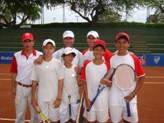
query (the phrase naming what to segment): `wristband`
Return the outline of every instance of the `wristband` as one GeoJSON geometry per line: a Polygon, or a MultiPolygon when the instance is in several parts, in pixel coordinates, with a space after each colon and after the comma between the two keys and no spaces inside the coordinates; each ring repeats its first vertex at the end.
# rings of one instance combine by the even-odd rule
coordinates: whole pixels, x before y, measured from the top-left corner
{"type": "Polygon", "coordinates": [[[62,100],[58,98],[56,100],[60,101],[62,100]]]}
{"type": "Polygon", "coordinates": [[[134,93],[136,92],[133,92],[131,93],[133,98],[134,98],[136,94],[134,93]]]}

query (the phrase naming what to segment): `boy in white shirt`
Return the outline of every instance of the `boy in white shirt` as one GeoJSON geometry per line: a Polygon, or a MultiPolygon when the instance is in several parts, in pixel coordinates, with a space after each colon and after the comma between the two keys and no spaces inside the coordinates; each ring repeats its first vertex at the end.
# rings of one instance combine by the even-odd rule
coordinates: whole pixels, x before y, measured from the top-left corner
{"type": "Polygon", "coordinates": [[[64,71],[64,67],[60,60],[57,59],[52,56],[54,55],[52,55],[55,50],[55,43],[54,41],[50,39],[46,39],[43,43],[43,49],[44,53],[43,57],[43,61],[41,64],[37,65],[34,66],[31,77],[32,83],[32,104],[36,109],[36,106],[39,106],[44,115],[50,119],[52,121],[56,123],[59,123],[59,107],[61,102],[63,86],[64,71]],[[37,101],[35,93],[36,95],[37,83],[38,85],[38,91],[37,95],[38,99],[37,101]]]}
{"type": "MultiPolygon", "coordinates": [[[[98,86],[99,88],[100,81],[108,70],[109,68],[109,63],[104,60],[103,57],[104,54],[106,49],[106,43],[103,41],[98,39],[94,42],[93,53],[95,57],[93,60],[89,60],[84,63],[84,67],[81,74],[81,80],[83,81],[84,85],[84,96],[86,105],[85,107],[84,116],[87,120],[89,122],[98,122],[103,123],[107,122],[109,118],[108,111],[108,91],[109,91],[107,87],[105,87],[103,91],[100,93],[92,107],[91,106],[91,102],[95,96],[97,92],[98,86]],[[91,111],[86,111],[86,109],[88,109],[91,111]]],[[[105,84],[104,86],[106,86],[105,84]]]]}
{"type": "Polygon", "coordinates": [[[62,102],[60,108],[60,122],[62,123],[69,122],[70,119],[72,123],[76,123],[76,122],[78,111],[80,97],[79,94],[78,79],[78,75],[75,70],[76,65],[73,65],[72,62],[76,55],[74,48],[68,47],[66,47],[63,52],[62,57],[64,61],[65,70],[64,71],[64,84],[62,96],[62,102]],[[71,105],[71,110],[70,110],[69,109],[69,102],[71,105]],[[68,112],[70,111],[71,111],[72,112],[68,112]],[[71,113],[71,117],[70,114],[70,113],[71,113]]]}
{"type": "MultiPolygon", "coordinates": [[[[124,32],[121,32],[117,34],[115,38],[115,45],[118,50],[117,51],[111,58],[110,61],[110,67],[113,68],[118,68],[116,67],[122,64],[127,64],[133,68],[135,72],[138,77],[138,81],[133,86],[131,92],[129,92],[129,95],[125,96],[124,95],[120,89],[116,86],[114,79],[112,81],[112,85],[110,89],[109,100],[109,106],[111,118],[111,121],[114,123],[119,123],[123,118],[124,122],[125,123],[137,123],[138,121],[137,99],[137,95],[144,82],[145,74],[142,67],[138,57],[131,53],[127,50],[130,45],[130,38],[128,34],[124,32]],[[128,101],[129,101],[130,105],[131,113],[131,117],[128,117],[126,107],[125,100],[128,101]]],[[[123,73],[123,75],[126,74],[128,73],[123,73]]]]}

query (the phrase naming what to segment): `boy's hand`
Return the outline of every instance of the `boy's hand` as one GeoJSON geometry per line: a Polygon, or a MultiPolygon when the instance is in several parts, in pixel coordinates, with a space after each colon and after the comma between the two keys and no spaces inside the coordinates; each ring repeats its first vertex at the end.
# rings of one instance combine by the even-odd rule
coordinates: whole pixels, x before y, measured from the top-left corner
{"type": "Polygon", "coordinates": [[[78,74],[80,74],[82,70],[80,66],[76,66],[75,68],[75,72],[78,74]]]}
{"type": "Polygon", "coordinates": [[[61,99],[59,99],[57,98],[54,103],[53,106],[54,104],[54,108],[58,108],[59,107],[61,103],[61,99]]]}
{"type": "Polygon", "coordinates": [[[43,62],[43,55],[41,55],[36,59],[35,58],[34,63],[35,65],[40,64],[43,62]]]}
{"type": "Polygon", "coordinates": [[[31,103],[34,108],[36,109],[37,106],[38,108],[38,104],[36,100],[36,99],[31,99],[31,103]]]}
{"type": "Polygon", "coordinates": [[[86,100],[86,105],[87,109],[89,109],[90,111],[91,106],[91,102],[89,98],[87,99],[86,100]]]}

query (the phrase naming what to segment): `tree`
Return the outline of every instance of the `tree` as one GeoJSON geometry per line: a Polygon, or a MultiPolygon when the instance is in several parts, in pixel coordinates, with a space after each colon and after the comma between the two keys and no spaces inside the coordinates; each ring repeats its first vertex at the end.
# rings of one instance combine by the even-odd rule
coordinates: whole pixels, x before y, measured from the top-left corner
{"type": "Polygon", "coordinates": [[[34,21],[36,19],[40,18],[41,6],[43,6],[43,3],[38,0],[0,0],[0,24],[4,26],[5,27],[11,28],[14,27],[18,27],[25,23],[26,23],[27,20],[31,20],[34,21]]]}
{"type": "Polygon", "coordinates": [[[155,9],[155,13],[151,15],[147,18],[147,23],[151,22],[154,23],[164,23],[164,0],[155,0],[148,4],[149,7],[155,9]]]}
{"type": "Polygon", "coordinates": [[[99,19],[101,15],[105,12],[110,10],[111,13],[118,13],[119,16],[119,12],[126,12],[128,16],[128,13],[135,8],[144,6],[147,1],[150,1],[148,0],[68,0],[64,2],[66,4],[71,7],[69,8],[72,10],[80,16],[85,20],[88,21],[89,24],[94,27],[95,25],[96,27],[96,23],[99,19]]]}
{"type": "Polygon", "coordinates": [[[121,15],[119,13],[112,10],[108,10],[104,12],[102,12],[104,13],[100,15],[99,18],[98,22],[120,22],[121,20],[121,15]]]}

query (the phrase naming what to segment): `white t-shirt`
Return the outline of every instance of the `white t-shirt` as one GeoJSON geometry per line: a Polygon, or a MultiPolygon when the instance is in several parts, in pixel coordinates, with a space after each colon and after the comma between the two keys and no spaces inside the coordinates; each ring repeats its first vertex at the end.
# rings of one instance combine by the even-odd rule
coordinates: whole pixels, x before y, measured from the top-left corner
{"type": "MultiPolygon", "coordinates": [[[[124,56],[120,56],[116,54],[112,57],[111,56],[110,62],[110,66],[111,68],[115,68],[121,64],[127,64],[131,66],[133,68],[134,68],[135,71],[138,76],[143,76],[144,74],[143,70],[139,61],[136,56],[135,58],[134,55],[132,55],[128,53],[128,54],[124,56]],[[137,66],[137,71],[136,69],[137,66]]],[[[109,97],[109,105],[112,106],[126,106],[124,98],[125,97],[123,93],[116,85],[113,79],[112,83],[112,87],[110,88],[109,97]]],[[[129,102],[133,103],[137,103],[137,96],[136,96],[129,102]]],[[[129,92],[129,94],[133,91],[136,86],[136,84],[134,84],[134,85],[129,92]]]]}
{"type": "MultiPolygon", "coordinates": [[[[81,67],[82,63],[82,53],[78,50],[74,48],[75,53],[76,55],[73,60],[72,63],[72,64],[76,65],[80,65],[81,67]]],[[[62,61],[64,64],[64,62],[61,56],[62,56],[63,52],[64,52],[64,48],[62,48],[58,50],[53,53],[53,56],[58,59],[62,61]]]]}
{"type": "Polygon", "coordinates": [[[60,80],[64,78],[64,67],[62,63],[58,59],[54,58],[52,58],[52,60],[48,62],[44,61],[39,65],[35,65],[32,71],[31,80],[37,81],[38,83],[38,100],[41,101],[52,101],[56,99],[58,92],[58,80],[60,80]]]}
{"type": "MultiPolygon", "coordinates": [[[[81,79],[85,81],[86,81],[87,85],[88,96],[91,101],[93,100],[93,99],[96,95],[98,87],[100,83],[100,81],[103,77],[107,71],[109,67],[109,64],[106,62],[105,62],[100,65],[95,65],[92,61],[88,61],[86,62],[85,63],[85,64],[81,74],[81,79]]],[[[97,98],[91,109],[93,111],[101,111],[107,109],[108,109],[108,93],[109,89],[104,84],[105,88],[100,94],[97,98]]]]}
{"type": "Polygon", "coordinates": [[[79,92],[79,88],[77,82],[77,74],[74,69],[75,67],[75,65],[74,65],[70,68],[66,68],[65,66],[64,71],[64,84],[62,96],[62,100],[65,104],[69,104],[68,95],[71,95],[71,103],[76,103],[78,99],[79,100],[80,99],[79,92]]]}

